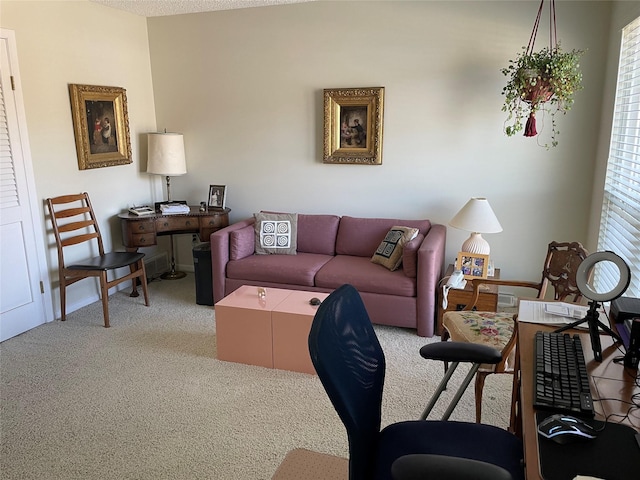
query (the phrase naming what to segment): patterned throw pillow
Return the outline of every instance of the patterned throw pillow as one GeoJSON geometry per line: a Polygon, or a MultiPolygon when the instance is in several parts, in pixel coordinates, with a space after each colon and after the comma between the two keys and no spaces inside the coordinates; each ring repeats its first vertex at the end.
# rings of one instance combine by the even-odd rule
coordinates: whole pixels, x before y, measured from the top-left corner
{"type": "Polygon", "coordinates": [[[297,245],[297,214],[291,214],[287,213],[279,214],[262,213],[255,214],[255,254],[283,254],[296,255],[297,245]]]}
{"type": "Polygon", "coordinates": [[[383,241],[381,242],[371,260],[371,262],[382,265],[392,271],[398,269],[402,262],[403,248],[405,244],[415,238],[419,231],[418,229],[414,228],[399,226],[394,226],[386,235],[383,241]]]}

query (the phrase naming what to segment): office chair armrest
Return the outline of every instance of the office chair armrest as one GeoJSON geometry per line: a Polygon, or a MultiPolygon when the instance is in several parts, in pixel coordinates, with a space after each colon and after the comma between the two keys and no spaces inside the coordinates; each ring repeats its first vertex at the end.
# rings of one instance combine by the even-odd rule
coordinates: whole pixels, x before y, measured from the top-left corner
{"type": "Polygon", "coordinates": [[[392,463],[391,472],[393,480],[421,480],[427,478],[445,478],[449,480],[512,480],[512,477],[508,471],[499,466],[480,461],[463,458],[428,454],[411,454],[400,457],[392,463]]]}
{"type": "Polygon", "coordinates": [[[486,345],[463,342],[448,341],[450,342],[435,342],[421,347],[420,354],[423,358],[448,362],[462,362],[496,364],[502,360],[502,356],[500,351],[492,347],[486,345]]]}

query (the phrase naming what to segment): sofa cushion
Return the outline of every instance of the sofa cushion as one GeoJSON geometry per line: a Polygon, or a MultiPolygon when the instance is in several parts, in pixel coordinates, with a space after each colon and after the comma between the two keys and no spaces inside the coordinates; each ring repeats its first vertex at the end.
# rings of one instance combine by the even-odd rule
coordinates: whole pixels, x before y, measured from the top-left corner
{"type": "Polygon", "coordinates": [[[253,254],[255,249],[255,230],[253,225],[247,225],[249,226],[230,232],[230,252],[229,256],[230,260],[237,260],[253,254]]]}
{"type": "Polygon", "coordinates": [[[415,238],[405,244],[403,250],[403,256],[402,265],[404,273],[408,277],[417,278],[417,253],[425,238],[424,235],[419,233],[415,238]]]}
{"type": "Polygon", "coordinates": [[[228,278],[259,282],[265,282],[289,284],[305,286],[313,286],[315,275],[321,267],[334,257],[331,256],[305,253],[300,253],[296,255],[254,255],[238,260],[227,262],[226,274],[228,278]]]}
{"type": "Polygon", "coordinates": [[[340,216],[332,215],[298,214],[298,233],[297,244],[298,252],[314,253],[328,255],[335,255],[336,237],[340,220],[340,216]]]}
{"type": "Polygon", "coordinates": [[[413,220],[370,218],[362,218],[343,216],[340,221],[336,242],[336,254],[341,255],[352,255],[371,258],[375,252],[378,246],[391,228],[396,225],[400,225],[419,229],[419,233],[425,235],[431,227],[430,220],[413,220]]]}
{"type": "Polygon", "coordinates": [[[297,250],[297,214],[293,213],[286,213],[276,214],[260,212],[255,215],[255,253],[259,255],[270,254],[282,254],[295,255],[297,250]]]}
{"type": "Polygon", "coordinates": [[[342,255],[337,255],[319,269],[315,277],[315,286],[323,288],[334,289],[346,283],[352,284],[360,292],[365,292],[412,297],[416,296],[416,279],[407,277],[402,270],[392,272],[375,264],[371,263],[370,258],[342,255]]]}
{"type": "Polygon", "coordinates": [[[403,259],[403,253],[404,245],[415,237],[418,233],[418,229],[414,228],[399,226],[393,226],[378,247],[371,259],[373,263],[381,265],[392,271],[394,271],[398,269],[403,259]]]}

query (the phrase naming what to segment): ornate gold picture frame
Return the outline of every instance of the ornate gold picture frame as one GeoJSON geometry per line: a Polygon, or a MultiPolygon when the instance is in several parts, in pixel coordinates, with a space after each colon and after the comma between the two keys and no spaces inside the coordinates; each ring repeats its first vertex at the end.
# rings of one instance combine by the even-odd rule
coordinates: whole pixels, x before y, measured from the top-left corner
{"type": "Polygon", "coordinates": [[[371,88],[333,89],[324,89],[324,148],[323,163],[377,165],[382,164],[383,106],[384,108],[384,87],[369,87],[371,88]]]}
{"type": "Polygon", "coordinates": [[[73,122],[79,169],[86,169],[128,164],[132,162],[126,92],[125,88],[69,84],[73,122]]]}

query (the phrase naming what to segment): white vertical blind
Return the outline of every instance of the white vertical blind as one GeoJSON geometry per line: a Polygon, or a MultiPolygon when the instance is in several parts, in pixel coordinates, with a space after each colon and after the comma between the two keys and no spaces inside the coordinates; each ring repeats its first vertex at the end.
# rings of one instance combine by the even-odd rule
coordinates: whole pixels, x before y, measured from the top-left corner
{"type": "MultiPolygon", "coordinates": [[[[611,141],[604,191],[603,205],[598,242],[598,251],[609,250],[621,256],[631,268],[631,283],[625,295],[633,297],[640,297],[640,16],[623,29],[611,141]]],[[[618,282],[617,268],[608,262],[600,262],[597,266],[594,279],[596,290],[604,292],[612,289],[618,282]]]]}

